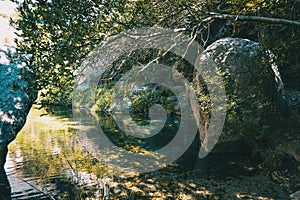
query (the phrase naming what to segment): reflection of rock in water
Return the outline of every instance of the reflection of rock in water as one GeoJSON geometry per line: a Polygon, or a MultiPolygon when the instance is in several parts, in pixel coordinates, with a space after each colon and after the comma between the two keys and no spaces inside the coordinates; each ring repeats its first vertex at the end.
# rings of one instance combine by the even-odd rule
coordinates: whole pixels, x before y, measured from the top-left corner
{"type": "MultiPolygon", "coordinates": [[[[123,148],[129,151],[138,149],[142,151],[154,152],[162,148],[170,142],[174,137],[177,133],[178,129],[180,125],[180,116],[174,115],[168,115],[166,122],[164,126],[160,132],[151,137],[143,138],[137,138],[132,136],[127,133],[123,132],[117,125],[113,118],[110,114],[103,112],[98,112],[97,115],[99,124],[104,132],[111,142],[115,145],[123,148]]],[[[187,170],[193,169],[197,159],[200,146],[198,137],[195,137],[192,144],[184,154],[177,159],[175,163],[177,163],[182,169],[187,170]]],[[[144,115],[140,114],[141,115],[135,115],[135,120],[141,124],[145,121],[149,120],[149,116],[144,115]]],[[[176,150],[182,151],[179,146],[176,150]]]]}
{"type": "Polygon", "coordinates": [[[3,166],[0,170],[0,199],[2,200],[11,199],[11,190],[9,182],[7,178],[6,171],[5,173],[4,166],[5,160],[7,152],[7,146],[5,150],[0,152],[0,153],[4,155],[0,155],[1,161],[1,166],[3,166]]]}
{"type": "Polygon", "coordinates": [[[1,172],[3,173],[0,173],[0,199],[3,200],[7,200],[11,199],[11,190],[9,182],[7,178],[7,176],[5,172],[1,172]]]}
{"type": "Polygon", "coordinates": [[[7,176],[5,172],[4,173],[0,173],[0,199],[3,200],[7,200],[11,199],[11,190],[9,182],[7,178],[7,176]]]}

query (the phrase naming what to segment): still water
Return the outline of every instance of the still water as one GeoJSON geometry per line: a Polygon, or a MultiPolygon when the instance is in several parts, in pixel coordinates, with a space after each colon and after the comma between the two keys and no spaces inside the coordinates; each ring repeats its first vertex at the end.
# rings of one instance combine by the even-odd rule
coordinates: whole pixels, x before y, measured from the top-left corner
{"type": "MultiPolygon", "coordinates": [[[[265,185],[272,185],[271,190],[261,187],[261,178],[253,182],[252,178],[258,171],[257,164],[247,156],[248,152],[238,152],[227,154],[215,152],[209,157],[197,162],[198,169],[193,168],[200,148],[197,137],[188,150],[172,165],[157,171],[142,173],[131,172],[123,173],[111,163],[119,164],[130,164],[137,168],[141,165],[129,159],[127,163],[122,154],[116,151],[105,154],[94,154],[92,146],[97,146],[99,139],[95,131],[95,125],[89,117],[83,118],[82,121],[75,120],[71,109],[61,108],[56,109],[54,114],[47,114],[36,106],[31,109],[26,124],[15,140],[9,146],[9,151],[5,168],[10,185],[12,199],[68,199],[72,200],[83,199],[107,199],[193,199],[221,199],[213,191],[217,192],[218,187],[222,187],[223,195],[231,194],[230,198],[223,199],[236,199],[236,194],[241,194],[241,189],[246,193],[257,191],[257,194],[268,196],[276,191],[280,191],[280,199],[287,195],[278,187],[274,187],[268,178],[263,179],[265,185]],[[83,134],[86,140],[81,140],[83,134]],[[243,184],[248,187],[240,188],[243,184]],[[245,180],[240,178],[244,176],[245,180]]],[[[156,150],[161,148],[174,138],[178,129],[180,117],[174,116],[167,118],[164,126],[157,136],[137,139],[121,131],[110,114],[101,113],[95,117],[96,121],[111,141],[122,149],[144,155],[145,160],[158,159],[152,165],[159,165],[163,163],[163,155],[154,154],[156,150]]],[[[138,125],[149,125],[149,116],[133,116],[138,125]]],[[[162,120],[157,117],[154,126],[162,120]]],[[[124,123],[127,123],[129,119],[123,117],[124,123]]],[[[146,130],[145,134],[150,134],[146,130]]],[[[261,177],[261,173],[256,176],[261,177]]],[[[258,199],[262,196],[257,195],[258,199]]]]}
{"type": "Polygon", "coordinates": [[[100,163],[89,154],[82,145],[79,144],[75,132],[77,123],[72,120],[72,111],[67,109],[60,110],[56,110],[55,115],[46,115],[45,110],[40,110],[34,107],[29,114],[28,119],[26,124],[15,140],[9,146],[9,151],[5,167],[11,189],[13,199],[83,199],[87,197],[102,197],[106,195],[105,186],[105,180],[118,173],[113,172],[106,166],[100,163]]]}
{"type": "MultiPolygon", "coordinates": [[[[11,188],[11,193],[12,199],[85,199],[89,198],[104,199],[108,199],[110,186],[118,187],[113,185],[112,180],[116,180],[124,175],[118,169],[107,164],[111,159],[117,160],[124,155],[117,152],[107,153],[110,155],[97,155],[96,157],[80,138],[80,132],[87,132],[86,136],[90,137],[94,142],[94,127],[87,123],[78,123],[73,117],[72,109],[60,108],[55,110],[55,114],[46,114],[46,111],[35,106],[31,110],[28,116],[27,123],[17,137],[9,146],[9,151],[5,168],[11,188]]],[[[152,153],[161,147],[175,136],[171,133],[176,133],[180,119],[176,117],[168,118],[162,131],[169,132],[150,139],[135,139],[131,136],[125,134],[117,128],[112,117],[108,114],[102,114],[97,117],[97,123],[101,124],[101,128],[105,131],[109,133],[109,139],[116,145],[126,150],[143,154],[145,159],[151,160],[156,159],[153,165],[157,164],[160,167],[163,156],[152,153]]],[[[137,117],[137,123],[146,124],[150,119],[142,115],[143,121],[137,117]]],[[[129,160],[128,163],[140,166],[140,163],[129,160]]],[[[158,118],[156,122],[154,119],[154,125],[160,121],[158,118]]],[[[128,165],[123,158],[122,163],[128,165]]],[[[93,145],[90,140],[87,145],[93,145]]],[[[90,119],[85,120],[90,122],[90,119]]]]}

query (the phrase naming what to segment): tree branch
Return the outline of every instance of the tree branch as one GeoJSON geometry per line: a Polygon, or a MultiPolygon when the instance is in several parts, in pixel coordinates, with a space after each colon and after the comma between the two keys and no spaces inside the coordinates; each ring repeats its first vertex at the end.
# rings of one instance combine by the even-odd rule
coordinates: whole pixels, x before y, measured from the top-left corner
{"type": "Polygon", "coordinates": [[[283,19],[275,18],[262,17],[254,16],[237,15],[225,14],[215,14],[202,20],[202,22],[208,22],[217,19],[229,20],[244,21],[249,21],[262,22],[274,24],[279,24],[293,26],[299,26],[300,28],[300,23],[299,21],[295,21],[283,19]]]}

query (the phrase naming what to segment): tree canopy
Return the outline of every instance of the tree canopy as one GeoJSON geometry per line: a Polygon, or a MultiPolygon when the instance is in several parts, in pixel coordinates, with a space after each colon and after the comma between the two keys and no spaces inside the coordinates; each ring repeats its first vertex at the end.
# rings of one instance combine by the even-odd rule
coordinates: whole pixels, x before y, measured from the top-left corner
{"type": "Polygon", "coordinates": [[[295,74],[300,73],[299,55],[300,49],[300,24],[300,2],[295,0],[199,0],[164,0],[160,1],[154,0],[149,1],[143,0],[138,1],[110,0],[25,0],[18,5],[19,18],[11,23],[18,29],[18,36],[16,40],[18,57],[26,61],[31,70],[31,75],[35,85],[41,92],[41,97],[43,104],[70,104],[71,100],[70,96],[74,83],[75,72],[86,55],[93,49],[106,37],[132,28],[158,26],[165,28],[179,28],[193,37],[198,42],[205,47],[218,39],[225,37],[238,37],[251,39],[259,42],[272,51],[275,55],[284,79],[288,86],[299,89],[300,80],[296,81],[295,74]]]}

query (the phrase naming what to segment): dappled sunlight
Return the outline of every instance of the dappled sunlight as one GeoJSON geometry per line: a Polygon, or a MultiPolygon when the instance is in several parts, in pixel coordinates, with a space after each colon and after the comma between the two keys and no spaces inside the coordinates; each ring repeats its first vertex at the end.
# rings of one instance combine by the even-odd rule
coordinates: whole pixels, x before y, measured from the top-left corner
{"type": "Polygon", "coordinates": [[[28,121],[20,133],[20,135],[25,134],[27,134],[23,132],[29,132],[34,129],[35,130],[39,131],[40,130],[47,131],[51,130],[52,131],[59,131],[71,129],[74,129],[76,124],[78,124],[78,123],[67,118],[63,118],[59,116],[54,116],[50,114],[46,114],[48,113],[43,109],[39,109],[40,106],[34,105],[36,106],[33,106],[28,115],[28,121]]]}
{"type": "MultiPolygon", "coordinates": [[[[256,168],[247,174],[219,174],[209,173],[199,169],[184,171],[176,163],[150,173],[122,172],[104,160],[111,159],[120,160],[120,155],[116,152],[96,157],[83,146],[79,141],[80,130],[93,130],[92,126],[78,127],[76,122],[69,118],[70,114],[58,111],[53,115],[46,115],[43,109],[39,110],[35,106],[31,111],[26,125],[17,137],[15,141],[10,144],[8,159],[6,165],[7,175],[12,187],[12,196],[16,198],[27,196],[43,198],[80,199],[100,199],[106,196],[113,200],[125,199],[151,199],[155,200],[174,199],[184,200],[213,199],[255,199],[270,200],[276,197],[286,198],[285,193],[280,186],[281,182],[275,182],[256,168]]],[[[145,154],[145,158],[152,156],[154,152],[140,146],[134,141],[128,141],[124,138],[116,142],[127,141],[128,143],[127,150],[145,154]]],[[[120,130],[115,130],[108,118],[101,118],[103,123],[110,134],[120,134],[120,130]]],[[[245,167],[253,169],[253,165],[241,164],[245,167]]],[[[140,165],[129,160],[127,164],[140,165]]],[[[218,165],[225,161],[219,161],[218,165]]],[[[158,159],[157,165],[161,164],[158,159]]]]}
{"type": "Polygon", "coordinates": [[[201,186],[197,183],[195,183],[191,180],[184,180],[184,177],[180,177],[185,174],[180,174],[177,168],[165,170],[158,172],[147,174],[141,174],[137,176],[127,178],[119,182],[116,187],[110,188],[113,192],[113,199],[119,199],[117,198],[126,199],[142,199],[146,198],[153,199],[201,199],[206,198],[213,197],[213,193],[208,190],[203,186],[201,186]]]}
{"type": "MultiPolygon", "coordinates": [[[[15,197],[22,195],[33,195],[27,190],[29,189],[43,196],[52,196],[56,198],[65,196],[72,199],[77,195],[83,195],[87,192],[79,188],[83,183],[88,185],[92,182],[81,182],[84,180],[94,176],[100,178],[105,176],[104,174],[108,172],[109,168],[102,165],[93,158],[81,147],[76,143],[75,128],[75,123],[69,119],[45,115],[45,110],[38,110],[36,105],[31,111],[28,117],[28,122],[17,136],[16,140],[9,145],[9,153],[6,165],[6,170],[12,186],[12,196],[15,197]],[[18,187],[21,183],[24,187],[18,187]],[[74,186],[78,183],[78,189],[74,186]],[[78,180],[81,180],[80,185],[78,180]]],[[[93,182],[92,188],[97,191],[97,183],[93,182]]]]}
{"type": "Polygon", "coordinates": [[[166,0],[162,1],[114,0],[103,1],[95,0],[0,0],[0,81],[1,85],[0,106],[0,199],[125,200],[199,200],[203,199],[218,200],[244,199],[263,200],[287,199],[300,200],[300,78],[300,58],[298,54],[300,45],[300,0],[239,0],[233,1],[211,0],[166,0]]]}
{"type": "Polygon", "coordinates": [[[239,193],[235,196],[239,199],[249,199],[264,200],[275,200],[272,198],[264,197],[248,194],[241,194],[239,193]]]}

